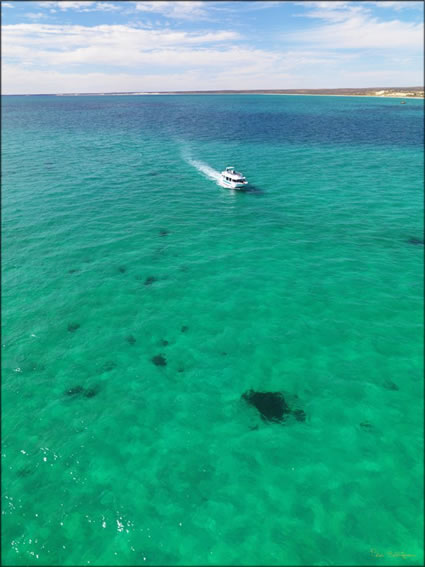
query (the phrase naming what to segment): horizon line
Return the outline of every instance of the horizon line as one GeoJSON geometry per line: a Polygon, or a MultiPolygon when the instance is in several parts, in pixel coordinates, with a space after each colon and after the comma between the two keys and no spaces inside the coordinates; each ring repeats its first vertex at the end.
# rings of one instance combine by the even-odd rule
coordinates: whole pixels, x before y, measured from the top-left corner
{"type": "Polygon", "coordinates": [[[372,91],[381,90],[396,91],[400,92],[405,91],[424,91],[424,86],[395,86],[374,86],[372,87],[351,87],[329,88],[297,89],[298,88],[288,89],[216,89],[194,90],[142,91],[138,90],[132,91],[109,91],[87,92],[67,92],[33,93],[0,93],[4,96],[67,96],[112,95],[128,95],[137,94],[141,95],[170,94],[222,94],[231,93],[235,94],[254,93],[276,93],[299,94],[310,93],[325,94],[331,92],[363,93],[372,91]]]}

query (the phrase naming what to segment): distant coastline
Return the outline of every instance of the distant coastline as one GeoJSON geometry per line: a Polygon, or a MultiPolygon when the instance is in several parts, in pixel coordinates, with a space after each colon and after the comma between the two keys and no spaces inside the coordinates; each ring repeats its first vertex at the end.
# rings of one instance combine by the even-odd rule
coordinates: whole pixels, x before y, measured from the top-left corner
{"type": "Polygon", "coordinates": [[[139,91],[78,93],[53,93],[27,94],[15,95],[11,94],[3,96],[118,96],[157,95],[191,95],[246,94],[279,95],[334,96],[356,96],[384,98],[409,98],[424,99],[424,87],[375,87],[373,88],[351,88],[329,89],[268,89],[246,90],[199,90],[177,91],[147,91],[143,92],[139,91]]]}

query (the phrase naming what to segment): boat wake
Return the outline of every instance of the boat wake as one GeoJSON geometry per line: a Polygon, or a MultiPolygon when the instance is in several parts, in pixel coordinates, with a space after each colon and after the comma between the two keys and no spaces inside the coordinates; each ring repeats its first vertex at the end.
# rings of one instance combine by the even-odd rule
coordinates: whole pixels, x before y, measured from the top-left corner
{"type": "Polygon", "coordinates": [[[214,169],[207,164],[199,160],[193,159],[187,150],[183,150],[182,153],[183,159],[190,165],[196,169],[201,173],[211,180],[218,182],[220,178],[220,172],[214,169]]]}
{"type": "Polygon", "coordinates": [[[207,177],[212,180],[218,181],[220,177],[220,173],[209,166],[203,162],[198,160],[190,160],[189,163],[199,171],[205,175],[207,177]]]}

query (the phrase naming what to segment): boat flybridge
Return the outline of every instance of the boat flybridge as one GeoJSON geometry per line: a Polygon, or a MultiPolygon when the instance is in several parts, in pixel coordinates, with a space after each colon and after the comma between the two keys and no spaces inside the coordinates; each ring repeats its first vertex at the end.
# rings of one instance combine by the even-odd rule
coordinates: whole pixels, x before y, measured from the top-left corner
{"type": "Polygon", "coordinates": [[[220,180],[220,184],[224,187],[232,189],[240,189],[247,185],[248,182],[242,173],[236,171],[234,167],[230,166],[231,167],[226,167],[225,171],[221,172],[220,180]]]}

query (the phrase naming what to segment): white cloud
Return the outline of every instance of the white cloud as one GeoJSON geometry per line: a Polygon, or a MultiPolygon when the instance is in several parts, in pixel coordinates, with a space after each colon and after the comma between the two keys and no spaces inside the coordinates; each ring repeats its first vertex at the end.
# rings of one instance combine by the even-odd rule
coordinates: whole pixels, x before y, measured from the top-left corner
{"type": "Polygon", "coordinates": [[[371,4],[380,8],[389,8],[398,11],[406,9],[416,9],[420,8],[423,9],[423,2],[414,1],[408,0],[402,0],[400,1],[378,1],[368,2],[368,4],[371,4]]]}
{"type": "Polygon", "coordinates": [[[370,10],[364,3],[340,2],[306,2],[303,6],[311,9],[304,15],[310,18],[320,19],[325,22],[323,25],[314,27],[292,34],[287,34],[287,38],[307,44],[336,49],[343,48],[376,48],[380,49],[395,48],[400,49],[404,48],[422,50],[423,40],[423,31],[424,27],[422,22],[405,22],[398,20],[381,20],[371,16],[370,10]]]}
{"type": "Polygon", "coordinates": [[[122,7],[123,6],[110,3],[102,2],[97,2],[96,4],[96,8],[97,10],[106,11],[117,11],[122,9],[122,7]]]}
{"type": "Polygon", "coordinates": [[[194,32],[144,29],[121,25],[104,25],[92,27],[76,26],[62,26],[46,24],[17,24],[3,27],[3,58],[6,63],[23,64],[34,67],[68,69],[72,66],[96,66],[100,68],[114,66],[121,70],[133,69],[140,73],[148,73],[155,67],[169,68],[178,67],[184,68],[185,72],[195,68],[216,68],[222,76],[223,70],[236,67],[245,69],[259,68],[272,73],[284,60],[280,54],[247,47],[239,45],[240,36],[236,31],[194,32]]]}
{"type": "Polygon", "coordinates": [[[270,0],[252,1],[252,0],[247,2],[241,3],[237,2],[236,5],[235,11],[241,10],[248,11],[253,11],[279,7],[280,4],[286,0],[277,1],[275,0],[270,0]]]}
{"type": "Polygon", "coordinates": [[[1,2],[1,7],[12,8],[14,8],[13,4],[6,2],[1,2]]]}
{"type": "Polygon", "coordinates": [[[418,68],[416,73],[412,75],[411,71],[389,69],[385,70],[381,70],[377,69],[372,71],[367,71],[363,70],[359,71],[354,71],[349,69],[341,72],[341,79],[347,84],[356,87],[360,84],[370,87],[389,86],[396,86],[400,85],[409,86],[422,86],[424,79],[423,71],[418,68]]]}
{"type": "Polygon", "coordinates": [[[340,67],[336,69],[331,76],[324,74],[320,65],[307,74],[299,67],[289,70],[275,69],[274,73],[262,69],[261,65],[255,63],[250,67],[229,66],[224,68],[222,73],[212,73],[207,69],[189,69],[184,72],[148,73],[141,71],[137,74],[122,72],[111,74],[99,72],[82,73],[78,72],[73,73],[54,70],[25,69],[14,65],[3,65],[3,94],[81,93],[124,92],[147,92],[170,91],[238,89],[266,89],[362,87],[391,86],[403,85],[408,86],[415,86],[423,84],[423,72],[419,69],[415,72],[391,70],[378,70],[363,71],[340,67]]]}
{"type": "Polygon", "coordinates": [[[72,66],[80,66],[115,67],[128,70],[134,69],[141,73],[149,72],[150,68],[163,67],[173,68],[180,67],[186,71],[194,68],[215,69],[221,78],[228,69],[232,75],[237,68],[238,74],[247,74],[255,70],[271,77],[280,72],[286,72],[300,65],[334,64],[342,60],[347,61],[355,56],[307,50],[277,51],[266,50],[252,47],[245,42],[239,33],[231,30],[186,32],[167,29],[147,29],[122,25],[103,25],[91,27],[73,25],[69,26],[46,24],[17,24],[3,26],[3,58],[5,62],[43,68],[54,67],[72,70],[72,66]]]}
{"type": "MultiPolygon", "coordinates": [[[[224,30],[204,32],[200,31],[195,32],[149,29],[125,25],[101,25],[92,27],[77,25],[27,24],[16,24],[3,26],[3,57],[12,56],[19,47],[28,47],[34,50],[34,58],[38,58],[37,49],[45,49],[53,53],[66,52],[71,55],[73,49],[97,48],[107,53],[113,50],[119,51],[129,49],[136,51],[146,50],[151,52],[162,47],[209,44],[214,43],[227,43],[236,40],[240,40],[240,36],[237,32],[224,30]]],[[[125,65],[125,58],[121,61],[125,65]]]]}
{"type": "Polygon", "coordinates": [[[339,24],[327,26],[321,29],[310,30],[308,36],[310,41],[318,43],[322,46],[342,48],[406,48],[421,49],[423,42],[423,24],[416,24],[397,21],[381,22],[374,20],[366,21],[360,17],[354,17],[339,24]]]}
{"type": "Polygon", "coordinates": [[[45,24],[16,24],[3,27],[3,93],[22,93],[132,90],[167,90],[253,88],[283,88],[287,85],[293,71],[301,67],[328,63],[333,66],[343,56],[307,51],[294,52],[268,51],[245,45],[237,32],[230,30],[195,32],[144,29],[122,25],[104,25],[92,27],[73,25],[69,26],[45,24]],[[112,72],[108,71],[112,67],[116,69],[112,72]]]}
{"type": "Polygon", "coordinates": [[[70,9],[75,10],[79,10],[83,11],[87,8],[94,5],[96,3],[92,1],[59,1],[55,3],[58,9],[65,11],[70,9]]]}
{"type": "Polygon", "coordinates": [[[304,17],[320,19],[330,23],[334,23],[344,21],[355,15],[362,14],[365,16],[369,13],[369,9],[359,3],[355,5],[352,3],[341,1],[332,2],[325,1],[321,2],[309,2],[302,4],[304,8],[308,6],[311,10],[304,14],[304,17]]]}
{"type": "Polygon", "coordinates": [[[171,1],[159,0],[161,1],[140,1],[134,3],[136,10],[144,12],[158,13],[169,18],[181,19],[185,20],[200,19],[208,18],[207,12],[205,8],[206,3],[199,1],[189,1],[185,0],[171,1]]]}
{"type": "Polygon", "coordinates": [[[254,89],[258,87],[258,80],[262,81],[263,88],[273,88],[277,84],[283,85],[290,79],[290,74],[280,73],[267,80],[263,73],[258,72],[249,76],[235,72],[226,71],[222,76],[203,72],[199,69],[188,71],[183,74],[178,72],[174,73],[160,74],[154,73],[136,75],[128,73],[119,73],[112,75],[104,73],[67,73],[56,71],[24,70],[20,67],[4,65],[3,73],[5,77],[3,88],[3,94],[24,94],[92,92],[151,92],[175,90],[197,90],[201,89],[210,90],[228,88],[232,85],[236,88],[254,89]]]}
{"type": "Polygon", "coordinates": [[[46,14],[41,12],[35,13],[28,12],[30,13],[24,13],[24,17],[27,18],[34,20],[38,20],[46,17],[46,14]]]}
{"type": "Polygon", "coordinates": [[[49,8],[52,13],[59,11],[66,11],[71,10],[79,12],[108,11],[115,11],[120,10],[122,6],[115,4],[108,0],[103,0],[99,2],[91,1],[56,1],[48,0],[46,1],[38,2],[39,7],[49,8]]]}

